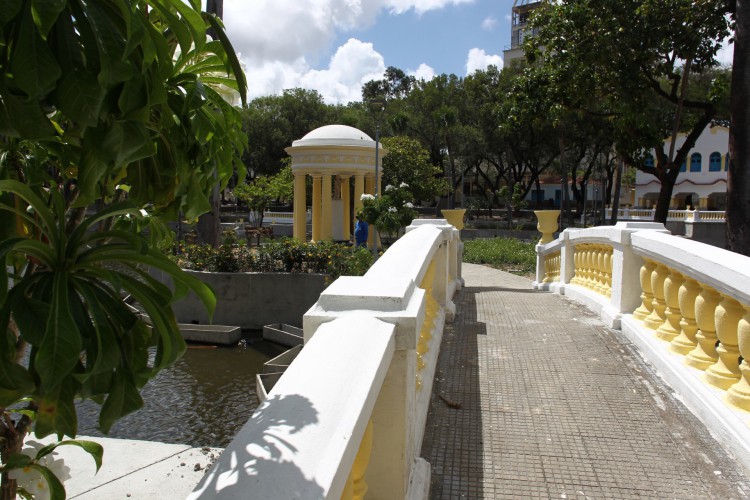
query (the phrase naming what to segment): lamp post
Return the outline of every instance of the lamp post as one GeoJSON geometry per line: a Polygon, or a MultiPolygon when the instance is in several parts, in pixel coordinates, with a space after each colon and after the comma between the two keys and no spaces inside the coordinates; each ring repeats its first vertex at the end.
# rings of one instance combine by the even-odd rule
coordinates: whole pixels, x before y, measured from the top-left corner
{"type": "MultiPolygon", "coordinates": [[[[379,150],[380,128],[380,122],[384,113],[386,100],[382,98],[375,98],[370,101],[370,106],[372,110],[376,112],[375,154],[375,168],[374,191],[374,195],[376,199],[379,197],[379,150]]],[[[378,257],[378,237],[377,228],[373,225],[372,229],[373,233],[373,258],[375,262],[378,257]]]]}

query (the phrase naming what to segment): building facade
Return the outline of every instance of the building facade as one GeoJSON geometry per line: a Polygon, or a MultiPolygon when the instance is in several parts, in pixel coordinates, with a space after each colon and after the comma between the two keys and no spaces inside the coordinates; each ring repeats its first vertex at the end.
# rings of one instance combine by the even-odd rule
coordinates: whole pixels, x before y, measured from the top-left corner
{"type": "MultiPolygon", "coordinates": [[[[704,210],[724,210],[726,206],[727,173],[729,162],[728,144],[729,138],[729,128],[719,125],[714,125],[705,129],[687,156],[687,161],[683,163],[674,187],[670,209],[683,209],[692,207],[704,210]]],[[[636,181],[631,203],[638,208],[653,208],[656,204],[661,185],[658,179],[654,176],[638,170],[636,174],[636,181]]],[[[676,148],[681,147],[685,140],[685,134],[678,134],[676,148]]],[[[653,166],[655,161],[653,155],[649,154],[646,159],[646,165],[653,166]]],[[[669,147],[669,140],[665,140],[664,147],[665,152],[669,147]]]]}

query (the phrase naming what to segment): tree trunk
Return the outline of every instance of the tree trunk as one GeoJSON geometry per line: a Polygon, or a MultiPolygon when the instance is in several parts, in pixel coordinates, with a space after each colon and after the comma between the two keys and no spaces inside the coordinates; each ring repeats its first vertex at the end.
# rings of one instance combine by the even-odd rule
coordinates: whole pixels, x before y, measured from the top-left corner
{"type": "Polygon", "coordinates": [[[619,207],[621,191],[623,168],[624,170],[624,159],[618,154],[616,161],[617,161],[617,165],[615,173],[614,194],[612,201],[612,209],[610,221],[610,225],[616,225],[618,216],[619,207]]]}
{"type": "MultiPolygon", "coordinates": [[[[676,175],[671,175],[668,171],[667,174],[660,178],[661,186],[655,209],[654,222],[666,223],[670,206],[673,189],[676,175]]],[[[679,172],[679,167],[672,167],[678,172],[679,172]]]]}
{"type": "Polygon", "coordinates": [[[561,217],[561,224],[560,231],[563,230],[562,220],[567,220],[567,227],[573,227],[574,224],[568,195],[568,177],[565,162],[565,145],[563,133],[560,130],[559,137],[560,160],[562,176],[561,181],[561,210],[563,210],[564,217],[561,217]]]}
{"type": "Polygon", "coordinates": [[[730,163],[728,167],[727,190],[726,232],[727,248],[734,252],[750,256],[750,177],[748,173],[750,166],[750,87],[750,0],[736,0],[736,25],[734,37],[734,47],[731,100],[730,102],[731,116],[729,145],[730,163]]]}

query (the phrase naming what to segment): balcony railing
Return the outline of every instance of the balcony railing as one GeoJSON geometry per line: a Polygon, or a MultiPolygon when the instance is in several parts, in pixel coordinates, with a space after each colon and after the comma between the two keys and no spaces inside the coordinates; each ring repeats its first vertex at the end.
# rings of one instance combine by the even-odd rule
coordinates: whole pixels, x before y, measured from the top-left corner
{"type": "Polygon", "coordinates": [[[750,257],[672,235],[660,224],[645,222],[620,222],[616,226],[565,230],[556,241],[537,246],[537,272],[535,288],[557,292],[583,303],[600,315],[607,325],[626,334],[697,415],[701,417],[719,440],[746,464],[750,465],[750,369],[750,257]]]}
{"type": "MultiPolygon", "coordinates": [[[[685,210],[669,210],[667,220],[672,221],[700,221],[725,222],[725,211],[691,210],[687,209],[685,210]]],[[[655,209],[646,209],[620,208],[618,211],[618,220],[624,221],[629,220],[638,220],[653,221],[655,212],[655,209]]],[[[609,219],[612,213],[612,208],[606,208],[606,218],[609,219]]]]}
{"type": "Polygon", "coordinates": [[[363,277],[341,277],[330,285],[303,318],[305,347],[193,492],[190,498],[362,498],[365,492],[375,498],[426,498],[429,490],[430,465],[419,456],[444,322],[451,321],[456,310],[451,298],[462,285],[461,272],[462,245],[458,231],[443,220],[416,220],[363,277]]]}

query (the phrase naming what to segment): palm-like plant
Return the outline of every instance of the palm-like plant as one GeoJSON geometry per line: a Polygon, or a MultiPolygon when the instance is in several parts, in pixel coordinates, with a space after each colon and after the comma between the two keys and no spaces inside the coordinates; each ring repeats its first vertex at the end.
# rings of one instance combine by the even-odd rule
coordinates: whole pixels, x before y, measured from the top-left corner
{"type": "MultiPolygon", "coordinates": [[[[183,274],[158,248],[165,242],[162,222],[182,212],[192,219],[208,209],[207,194],[216,181],[225,182],[235,170],[243,171],[239,158],[245,143],[239,113],[214,89],[217,84],[236,91],[244,103],[246,81],[219,19],[201,11],[199,0],[111,0],[103,3],[78,0],[33,1],[5,0],[0,11],[0,349],[0,451],[1,499],[30,494],[13,479],[13,471],[34,468],[47,479],[53,498],[62,498],[65,491],[43,462],[58,444],[43,448],[31,457],[21,454],[25,435],[33,428],[37,435],[75,436],[78,428],[74,400],[88,397],[102,404],[99,425],[105,433],[116,419],[142,406],[139,389],[158,371],[176,360],[185,348],[169,304],[190,289],[212,310],[214,298],[209,288],[183,274]],[[161,270],[172,278],[173,289],[150,277],[148,268],[161,270]],[[129,294],[148,316],[148,322],[122,302],[129,294]],[[205,37],[211,28],[217,40],[205,37]]],[[[63,440],[83,447],[101,461],[101,450],[90,443],[63,440]]]]}

